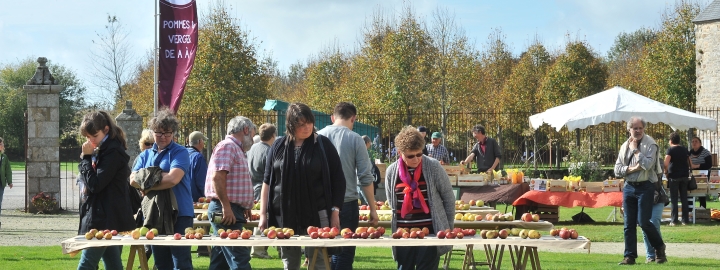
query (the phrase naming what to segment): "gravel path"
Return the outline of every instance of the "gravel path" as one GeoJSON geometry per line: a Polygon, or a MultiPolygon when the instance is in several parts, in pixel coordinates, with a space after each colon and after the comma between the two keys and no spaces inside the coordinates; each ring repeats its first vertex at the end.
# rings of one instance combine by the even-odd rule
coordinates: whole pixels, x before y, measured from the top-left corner
{"type": "MultiPolygon", "coordinates": [[[[78,212],[65,212],[55,215],[38,215],[25,213],[21,211],[4,209],[0,218],[2,225],[0,229],[0,246],[48,246],[59,245],[61,241],[76,235],[79,221],[78,212]]],[[[720,260],[720,244],[667,243],[667,254],[672,257],[705,258],[720,260]]],[[[590,253],[617,254],[620,259],[624,248],[622,243],[597,242],[591,244],[590,253]]],[[[542,252],[586,253],[588,250],[572,250],[564,249],[542,248],[542,252]]],[[[645,251],[644,244],[640,243],[637,249],[642,258],[645,251]]]]}

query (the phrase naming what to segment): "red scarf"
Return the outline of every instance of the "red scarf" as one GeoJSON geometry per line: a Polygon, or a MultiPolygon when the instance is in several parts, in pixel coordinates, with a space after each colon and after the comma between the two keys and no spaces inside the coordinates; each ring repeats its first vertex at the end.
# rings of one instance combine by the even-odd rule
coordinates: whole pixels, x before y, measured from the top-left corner
{"type": "Polygon", "coordinates": [[[422,208],[425,214],[429,213],[429,209],[426,203],[421,191],[418,187],[418,181],[420,178],[422,171],[422,161],[417,167],[413,176],[411,177],[401,154],[398,162],[399,164],[399,177],[402,182],[400,185],[404,187],[403,191],[404,195],[403,202],[401,209],[401,217],[403,218],[414,208],[422,208]]]}

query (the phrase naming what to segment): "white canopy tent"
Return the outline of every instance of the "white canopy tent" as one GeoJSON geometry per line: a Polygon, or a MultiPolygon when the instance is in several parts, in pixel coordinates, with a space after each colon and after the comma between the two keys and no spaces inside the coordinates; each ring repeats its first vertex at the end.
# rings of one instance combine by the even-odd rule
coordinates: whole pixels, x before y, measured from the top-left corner
{"type": "Polygon", "coordinates": [[[647,123],[663,123],[669,125],[674,129],[685,130],[692,128],[696,128],[700,130],[717,131],[717,123],[715,119],[670,106],[635,93],[616,85],[615,87],[570,103],[555,107],[529,117],[532,128],[537,129],[545,122],[559,131],[563,126],[567,126],[568,130],[583,129],[588,126],[604,123],[627,121],[631,116],[639,116],[644,118],[647,123]]]}

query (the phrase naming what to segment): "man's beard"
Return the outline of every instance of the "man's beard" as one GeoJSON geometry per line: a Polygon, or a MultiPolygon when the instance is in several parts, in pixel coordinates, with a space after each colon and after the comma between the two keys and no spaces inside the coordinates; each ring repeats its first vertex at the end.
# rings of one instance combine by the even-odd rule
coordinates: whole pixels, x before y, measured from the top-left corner
{"type": "Polygon", "coordinates": [[[252,137],[248,135],[242,137],[242,147],[244,152],[245,152],[249,151],[252,146],[254,142],[252,137]]]}

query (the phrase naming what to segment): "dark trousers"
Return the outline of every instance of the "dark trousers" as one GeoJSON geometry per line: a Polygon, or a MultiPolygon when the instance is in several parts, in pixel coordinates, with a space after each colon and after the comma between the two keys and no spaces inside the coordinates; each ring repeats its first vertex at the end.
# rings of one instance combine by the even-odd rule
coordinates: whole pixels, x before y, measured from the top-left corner
{"type": "Polygon", "coordinates": [[[671,210],[671,222],[678,222],[678,196],[679,194],[682,210],[682,222],[689,223],[689,213],[688,200],[687,196],[688,192],[687,188],[688,184],[688,178],[669,179],[668,185],[670,190],[671,210]]]}
{"type": "Polygon", "coordinates": [[[625,243],[624,257],[637,258],[637,229],[638,224],[647,237],[652,247],[656,249],[660,248],[665,245],[658,230],[651,222],[652,210],[654,203],[654,198],[655,184],[647,181],[636,183],[626,183],[623,189],[624,227],[624,245],[625,243]]]}
{"type": "MultiPolygon", "coordinates": [[[[191,254],[191,246],[168,246],[152,245],[152,250],[157,268],[161,270],[168,269],[179,269],[183,270],[188,269],[193,269],[191,254]]],[[[185,228],[193,226],[193,218],[188,216],[178,217],[174,225],[174,232],[177,233],[184,234],[185,228]]]]}
{"type": "MultiPolygon", "coordinates": [[[[340,228],[350,228],[353,232],[357,229],[359,222],[358,218],[359,216],[359,209],[357,200],[343,203],[342,209],[339,215],[340,223],[340,228]]],[[[334,270],[352,270],[356,248],[355,246],[346,246],[341,248],[340,254],[332,256],[331,267],[334,270]]]]}
{"type": "Polygon", "coordinates": [[[397,270],[437,270],[440,259],[440,257],[437,253],[437,246],[399,246],[395,248],[395,257],[397,264],[397,270]]]}

